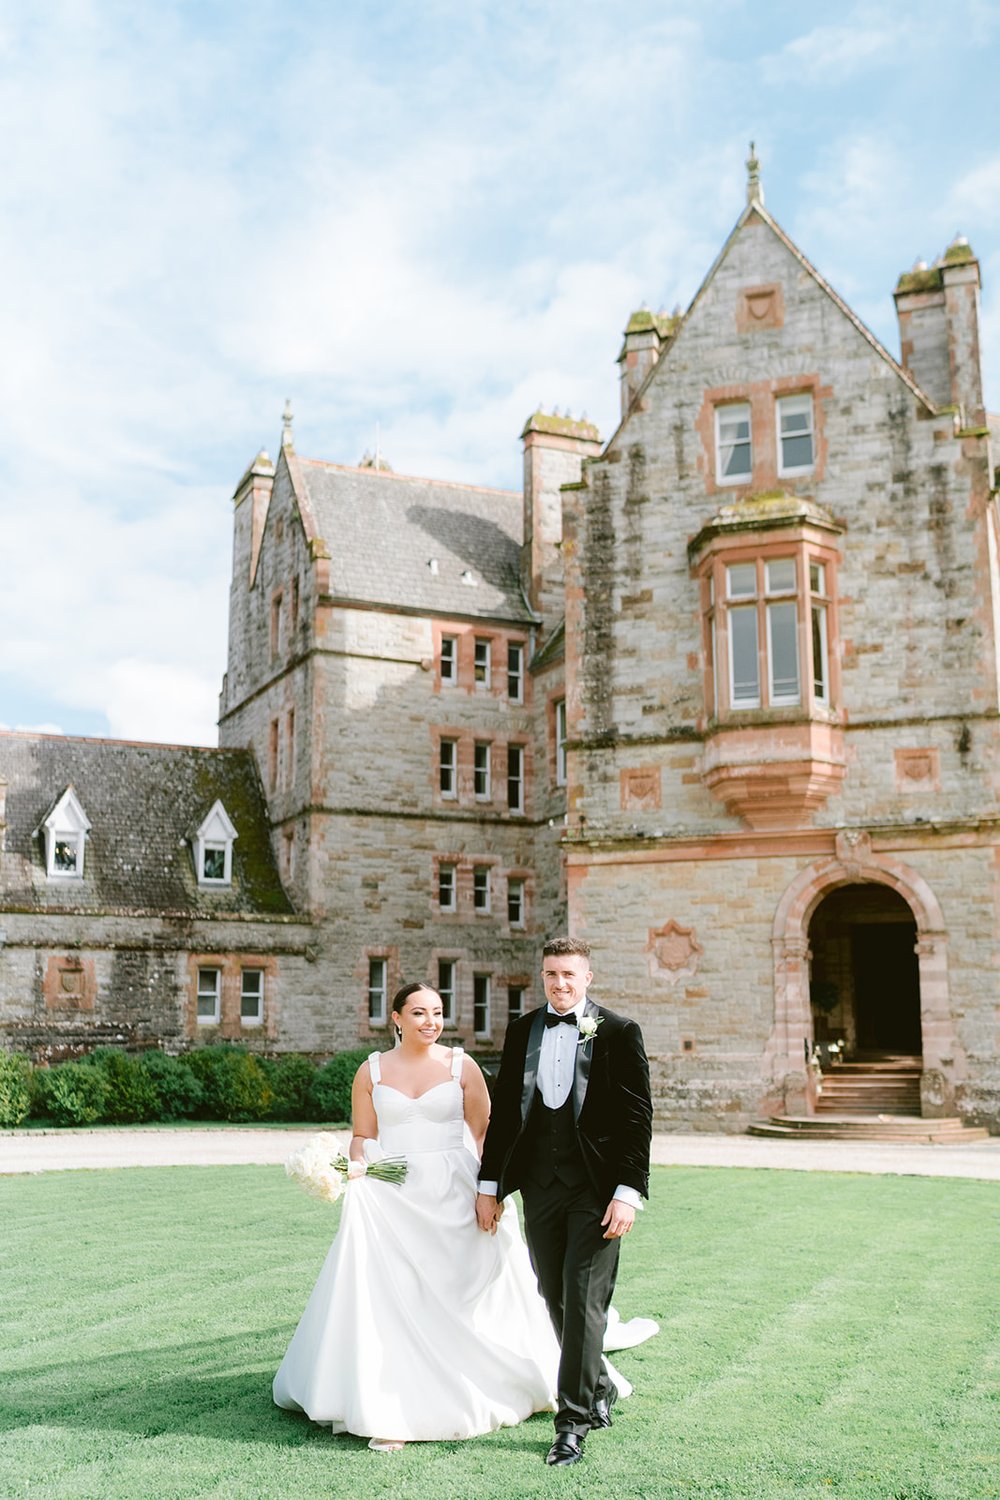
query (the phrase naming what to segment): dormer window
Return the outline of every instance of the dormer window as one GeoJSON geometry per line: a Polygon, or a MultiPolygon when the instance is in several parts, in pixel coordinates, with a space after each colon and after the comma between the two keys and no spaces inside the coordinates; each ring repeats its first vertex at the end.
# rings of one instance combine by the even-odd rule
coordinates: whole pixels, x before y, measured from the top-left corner
{"type": "Polygon", "coordinates": [[[200,886],[215,887],[230,886],[232,881],[232,853],[233,843],[238,835],[221,801],[217,800],[202,824],[196,831],[193,840],[196,874],[200,886]]]}
{"type": "Polygon", "coordinates": [[[47,875],[49,879],[70,880],[83,878],[86,837],[92,826],[73,789],[70,785],[58,799],[39,827],[44,836],[47,875]]]}

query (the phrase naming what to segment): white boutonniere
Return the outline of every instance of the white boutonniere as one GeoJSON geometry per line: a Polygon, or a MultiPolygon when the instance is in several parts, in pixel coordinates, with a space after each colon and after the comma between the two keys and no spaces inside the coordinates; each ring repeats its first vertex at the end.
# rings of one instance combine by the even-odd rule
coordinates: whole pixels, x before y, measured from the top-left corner
{"type": "Polygon", "coordinates": [[[604,1016],[583,1015],[578,1023],[579,1036],[577,1046],[584,1045],[592,1041],[599,1027],[603,1022],[604,1016]]]}

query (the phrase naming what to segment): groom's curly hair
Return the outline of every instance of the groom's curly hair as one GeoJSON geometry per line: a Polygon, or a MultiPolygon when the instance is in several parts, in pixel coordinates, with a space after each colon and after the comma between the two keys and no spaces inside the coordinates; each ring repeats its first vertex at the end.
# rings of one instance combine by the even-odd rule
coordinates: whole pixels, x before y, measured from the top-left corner
{"type": "Polygon", "coordinates": [[[542,957],[577,955],[589,960],[591,953],[590,945],[582,939],[566,936],[551,939],[544,944],[542,951],[542,957]]]}

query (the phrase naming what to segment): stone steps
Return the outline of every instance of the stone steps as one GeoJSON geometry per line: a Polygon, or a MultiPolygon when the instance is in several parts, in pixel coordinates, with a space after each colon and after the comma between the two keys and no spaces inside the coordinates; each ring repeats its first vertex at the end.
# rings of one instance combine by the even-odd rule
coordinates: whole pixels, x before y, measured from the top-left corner
{"type": "Polygon", "coordinates": [[[753,1121],[747,1134],[782,1139],[903,1142],[943,1144],[962,1144],[989,1139],[989,1132],[983,1128],[966,1126],[960,1118],[924,1119],[889,1114],[853,1115],[828,1114],[803,1117],[773,1115],[763,1120],[753,1121]]]}
{"type": "Polygon", "coordinates": [[[896,1116],[921,1116],[920,1090],[921,1069],[918,1060],[910,1058],[882,1059],[877,1062],[855,1061],[835,1065],[823,1072],[822,1090],[816,1101],[815,1109],[817,1114],[888,1114],[896,1116]]]}

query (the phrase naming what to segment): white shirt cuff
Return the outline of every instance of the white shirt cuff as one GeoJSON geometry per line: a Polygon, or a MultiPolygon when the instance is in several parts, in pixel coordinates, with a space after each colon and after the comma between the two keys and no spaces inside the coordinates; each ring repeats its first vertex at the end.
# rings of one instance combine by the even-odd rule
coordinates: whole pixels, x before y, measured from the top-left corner
{"type": "Polygon", "coordinates": [[[498,1182],[494,1181],[484,1180],[479,1182],[478,1190],[480,1194],[492,1196],[496,1196],[498,1189],[498,1182]]]}
{"type": "Polygon", "coordinates": [[[614,1198],[631,1206],[638,1211],[642,1211],[644,1207],[639,1192],[630,1186],[624,1185],[619,1185],[614,1192],[614,1198]]]}

